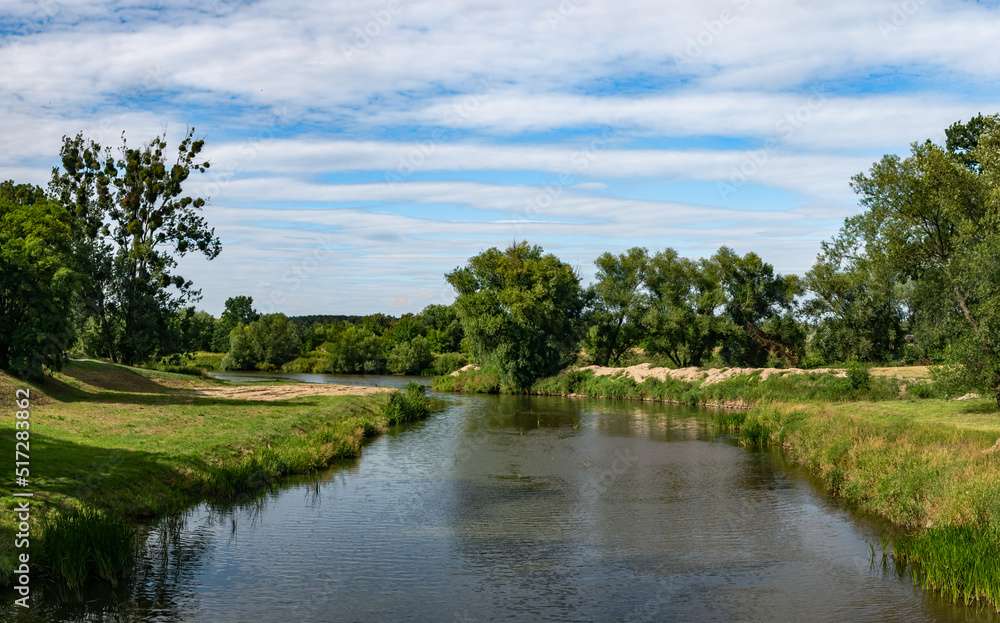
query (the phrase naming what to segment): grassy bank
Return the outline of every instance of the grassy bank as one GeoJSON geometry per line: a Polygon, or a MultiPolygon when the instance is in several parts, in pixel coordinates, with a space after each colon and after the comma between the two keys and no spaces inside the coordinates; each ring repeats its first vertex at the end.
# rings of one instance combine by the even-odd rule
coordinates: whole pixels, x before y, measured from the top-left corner
{"type": "MultiPolygon", "coordinates": [[[[10,416],[0,420],[0,435],[6,456],[14,456],[13,396],[16,388],[31,387],[31,489],[34,493],[31,555],[36,568],[74,587],[90,576],[114,581],[128,562],[123,557],[132,521],[179,511],[201,500],[227,501],[253,495],[282,477],[323,468],[338,459],[357,456],[365,439],[399,423],[426,416],[429,404],[418,387],[403,392],[362,395],[299,395],[284,399],[235,399],[211,393],[226,386],[205,379],[96,362],[73,362],[62,372],[43,383],[30,385],[0,374],[0,393],[10,397],[10,416]]],[[[6,495],[0,521],[0,568],[6,581],[13,566],[14,500],[6,495]]]]}
{"type": "MultiPolygon", "coordinates": [[[[825,400],[829,401],[897,399],[904,395],[925,398],[939,397],[944,393],[932,383],[924,381],[902,380],[892,376],[872,375],[862,368],[843,377],[826,374],[772,375],[762,379],[760,372],[738,374],[719,382],[710,383],[669,378],[648,378],[640,382],[624,375],[596,376],[591,371],[570,369],[554,376],[541,379],[534,383],[528,393],[539,395],[580,396],[669,402],[683,404],[746,407],[759,402],[781,400],[825,400]]],[[[434,385],[435,390],[479,393],[499,393],[500,387],[498,375],[488,369],[469,369],[458,374],[435,378],[434,385]]]]}
{"type": "Polygon", "coordinates": [[[744,445],[780,447],[786,456],[818,476],[832,494],[861,510],[882,517],[901,530],[893,545],[897,557],[913,564],[914,577],[926,588],[941,591],[948,597],[967,604],[979,603],[1000,609],[1000,415],[989,400],[964,401],[924,400],[883,402],[763,404],[746,411],[720,416],[744,445]]]}

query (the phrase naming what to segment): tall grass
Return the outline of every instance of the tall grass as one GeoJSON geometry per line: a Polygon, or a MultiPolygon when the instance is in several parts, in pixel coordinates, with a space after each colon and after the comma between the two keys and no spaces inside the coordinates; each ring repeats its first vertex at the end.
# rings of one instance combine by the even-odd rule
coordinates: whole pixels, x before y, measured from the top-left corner
{"type": "Polygon", "coordinates": [[[430,409],[424,386],[420,384],[411,382],[407,384],[403,390],[393,393],[385,407],[385,416],[389,425],[396,425],[415,421],[427,417],[430,409]]]}
{"type": "Polygon", "coordinates": [[[76,508],[48,514],[42,522],[38,559],[41,563],[42,572],[51,579],[78,593],[88,578],[97,578],[116,585],[130,576],[134,566],[136,547],[136,529],[121,518],[92,508],[76,508]]]}
{"type": "Polygon", "coordinates": [[[894,415],[856,414],[822,405],[794,406],[767,403],[742,412],[719,415],[719,427],[735,434],[741,445],[753,447],[780,447],[789,459],[804,466],[821,479],[829,492],[861,510],[884,518],[900,530],[892,539],[896,560],[910,565],[914,579],[926,589],[937,590],[955,602],[988,604],[1000,610],[1000,458],[990,449],[996,433],[952,427],[946,424],[917,422],[894,415]]]}
{"type": "Polygon", "coordinates": [[[487,367],[479,369],[472,369],[456,374],[449,374],[437,377],[432,382],[432,386],[435,391],[447,392],[480,393],[496,394],[500,392],[500,376],[496,371],[487,367]]]}

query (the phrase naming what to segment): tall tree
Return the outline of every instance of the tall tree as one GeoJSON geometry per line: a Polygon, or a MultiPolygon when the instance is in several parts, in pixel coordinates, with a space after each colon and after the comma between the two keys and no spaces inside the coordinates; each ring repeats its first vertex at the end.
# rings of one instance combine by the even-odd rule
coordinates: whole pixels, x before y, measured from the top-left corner
{"type": "Polygon", "coordinates": [[[595,262],[597,268],[596,281],[588,290],[589,307],[586,345],[596,363],[601,365],[618,364],[622,356],[638,344],[643,332],[641,323],[649,305],[649,298],[643,289],[644,279],[649,259],[646,249],[636,247],[618,255],[604,253],[595,262]]]}
{"type": "Polygon", "coordinates": [[[217,324],[212,342],[213,348],[216,352],[225,352],[229,350],[230,345],[229,341],[231,333],[235,327],[241,324],[248,325],[258,319],[261,315],[253,308],[253,297],[244,295],[227,298],[224,304],[224,309],[217,324]]]}
{"type": "Polygon", "coordinates": [[[700,366],[719,343],[729,323],[719,312],[724,299],[717,263],[707,260],[695,261],[680,257],[673,248],[658,253],[650,260],[645,276],[645,282],[652,299],[644,323],[646,330],[645,348],[650,355],[667,357],[676,367],[700,366]]]}
{"type": "Polygon", "coordinates": [[[572,360],[577,351],[584,300],[579,278],[572,267],[538,247],[521,241],[502,251],[493,247],[470,259],[467,265],[450,272],[446,277],[458,294],[455,304],[474,358],[478,361],[496,366],[504,386],[515,391],[523,390],[539,377],[554,373],[572,360]]]}
{"type": "Polygon", "coordinates": [[[28,185],[18,185],[8,181],[0,184],[0,366],[19,375],[37,377],[42,374],[43,366],[58,369],[64,361],[64,354],[73,335],[70,316],[67,312],[73,301],[78,283],[78,276],[73,267],[69,216],[59,204],[46,198],[42,189],[28,185]]]}
{"type": "Polygon", "coordinates": [[[847,361],[853,359],[864,361],[886,361],[900,356],[904,341],[905,305],[893,275],[883,270],[864,255],[863,242],[855,227],[845,227],[832,241],[823,243],[816,262],[805,278],[805,285],[812,295],[804,305],[804,310],[814,323],[814,333],[810,342],[810,350],[827,363],[847,361]]]}
{"type": "Polygon", "coordinates": [[[757,366],[765,365],[771,358],[790,365],[797,365],[803,346],[804,335],[794,317],[796,297],[803,292],[799,278],[793,275],[785,276],[775,273],[773,266],[765,262],[754,252],[741,256],[723,246],[710,260],[717,264],[721,284],[725,297],[723,305],[724,313],[736,329],[723,342],[722,355],[729,363],[757,366]]]}
{"type": "Polygon", "coordinates": [[[137,362],[156,352],[167,335],[169,319],[177,309],[201,296],[190,281],[175,273],[177,258],[196,251],[211,259],[219,255],[221,243],[202,215],[205,199],[184,194],[183,186],[192,172],[205,172],[210,164],[199,157],[205,142],[194,137],[192,128],[178,146],[175,160],[168,162],[166,137],[158,136],[142,147],[129,147],[123,133],[119,155],[80,135],[65,138],[61,152],[61,168],[54,169],[49,189],[74,216],[75,255],[89,278],[87,311],[98,322],[103,354],[121,362],[137,362]]]}
{"type": "Polygon", "coordinates": [[[909,158],[887,155],[852,181],[865,212],[849,220],[846,226],[855,227],[862,233],[868,258],[902,280],[914,282],[911,304],[925,312],[928,322],[958,328],[952,338],[953,349],[977,383],[995,393],[1000,405],[1000,270],[992,269],[1000,264],[1000,122],[996,117],[977,117],[967,123],[950,126],[946,149],[929,141],[913,144],[909,158]]]}

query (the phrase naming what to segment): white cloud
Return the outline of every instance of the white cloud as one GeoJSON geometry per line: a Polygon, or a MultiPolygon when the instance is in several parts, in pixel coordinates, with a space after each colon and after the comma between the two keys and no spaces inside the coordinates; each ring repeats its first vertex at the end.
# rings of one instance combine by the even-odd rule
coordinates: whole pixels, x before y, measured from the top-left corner
{"type": "MultiPolygon", "coordinates": [[[[678,149],[620,149],[593,142],[585,142],[579,145],[501,145],[481,143],[358,141],[307,139],[279,139],[209,146],[207,153],[220,170],[215,180],[220,189],[235,175],[263,172],[297,175],[330,171],[383,171],[386,181],[406,181],[416,172],[441,171],[540,171],[557,174],[553,183],[558,187],[578,184],[577,176],[646,177],[716,181],[725,184],[761,183],[821,196],[848,196],[848,178],[869,166],[878,154],[865,156],[801,153],[775,149],[738,150],[678,149]]],[[[727,194],[721,185],[718,199],[725,199],[727,194]]]]}

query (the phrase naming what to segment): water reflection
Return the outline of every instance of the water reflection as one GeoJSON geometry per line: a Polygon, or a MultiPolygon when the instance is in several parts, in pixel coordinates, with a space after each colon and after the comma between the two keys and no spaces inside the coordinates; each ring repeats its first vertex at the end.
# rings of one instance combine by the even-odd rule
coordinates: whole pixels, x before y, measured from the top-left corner
{"type": "Polygon", "coordinates": [[[85,603],[68,606],[51,597],[34,620],[267,621],[393,620],[626,621],[688,620],[993,621],[991,613],[953,607],[915,589],[909,579],[872,563],[871,543],[878,543],[881,528],[858,520],[819,495],[810,482],[770,453],[745,451],[717,434],[711,413],[647,404],[502,396],[450,397],[450,408],[419,425],[384,436],[365,449],[362,460],[313,480],[289,485],[248,504],[222,509],[203,506],[150,529],[134,585],[115,592],[89,592],[85,603]]]}

